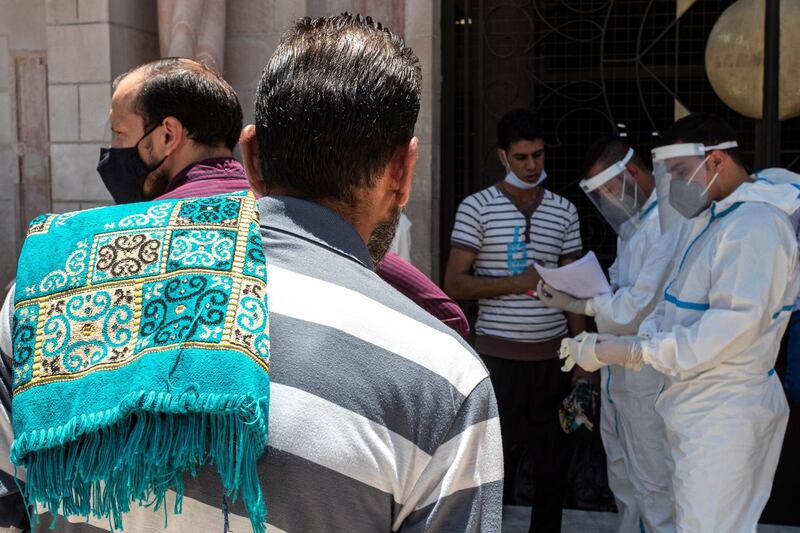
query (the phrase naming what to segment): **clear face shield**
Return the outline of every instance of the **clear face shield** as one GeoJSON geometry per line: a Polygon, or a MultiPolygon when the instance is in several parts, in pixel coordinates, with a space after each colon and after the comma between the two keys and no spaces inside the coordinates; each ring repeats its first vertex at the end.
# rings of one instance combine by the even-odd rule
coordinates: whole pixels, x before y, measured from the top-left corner
{"type": "Polygon", "coordinates": [[[639,216],[641,209],[648,199],[639,186],[625,167],[633,155],[634,151],[630,148],[625,157],[591,178],[584,179],[578,184],[606,221],[623,240],[627,240],[638,228],[640,224],[639,216]]]}
{"type": "Polygon", "coordinates": [[[708,192],[719,174],[710,172],[707,167],[708,153],[714,150],[724,150],[738,146],[734,140],[709,147],[699,143],[674,144],[657,148],[652,151],[658,199],[660,221],[663,234],[680,224],[683,218],[688,219],[694,218],[708,208],[711,202],[708,192]]]}

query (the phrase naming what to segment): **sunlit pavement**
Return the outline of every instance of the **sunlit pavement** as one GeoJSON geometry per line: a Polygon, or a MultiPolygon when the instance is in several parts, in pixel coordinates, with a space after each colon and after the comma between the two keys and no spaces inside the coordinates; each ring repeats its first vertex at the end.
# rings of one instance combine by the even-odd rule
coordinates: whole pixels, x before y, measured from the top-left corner
{"type": "MultiPolygon", "coordinates": [[[[617,533],[617,515],[613,513],[582,511],[576,510],[564,510],[562,525],[562,533],[617,533]]],[[[530,522],[530,507],[518,506],[504,506],[503,513],[503,533],[527,533],[530,522]]],[[[759,533],[800,533],[800,527],[795,527],[768,525],[761,525],[757,528],[759,533]]]]}

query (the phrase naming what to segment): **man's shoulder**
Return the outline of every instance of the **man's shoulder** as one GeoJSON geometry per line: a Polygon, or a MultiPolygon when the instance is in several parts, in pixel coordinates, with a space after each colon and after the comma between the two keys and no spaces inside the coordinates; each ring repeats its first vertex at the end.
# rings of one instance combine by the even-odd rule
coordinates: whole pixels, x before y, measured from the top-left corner
{"type": "Polygon", "coordinates": [[[315,248],[304,253],[302,259],[272,256],[272,264],[267,253],[270,302],[270,312],[296,317],[316,330],[316,325],[324,325],[330,338],[346,337],[355,357],[379,349],[391,359],[398,358],[421,366],[445,379],[462,392],[466,392],[487,374],[471,347],[457,334],[366,267],[325,249],[315,248]]]}
{"type": "Polygon", "coordinates": [[[784,236],[788,235],[794,237],[795,233],[790,217],[786,212],[776,206],[766,202],[747,201],[728,207],[729,213],[722,210],[723,225],[726,229],[725,233],[730,239],[737,240],[742,239],[748,236],[773,235],[777,236],[780,232],[784,236]]]}
{"type": "MultiPolygon", "coordinates": [[[[490,394],[480,385],[488,379],[488,373],[477,356],[459,336],[367,269],[351,268],[338,263],[331,266],[329,276],[309,272],[299,273],[273,265],[268,267],[272,354],[272,390],[274,402],[271,406],[270,430],[273,437],[280,439],[293,432],[296,424],[307,419],[313,427],[313,417],[337,420],[334,430],[339,434],[353,432],[371,448],[379,435],[398,435],[411,446],[429,455],[433,454],[451,429],[463,405],[490,402],[490,394]]],[[[298,456],[312,443],[314,447],[327,446],[316,441],[319,434],[309,435],[309,442],[295,442],[298,456]]],[[[342,452],[354,468],[364,467],[361,457],[342,452]]],[[[338,469],[338,458],[318,458],[326,468],[338,469]]]]}
{"type": "Polygon", "coordinates": [[[499,197],[499,191],[496,185],[491,186],[471,194],[462,200],[461,205],[468,205],[476,209],[480,210],[490,204],[499,197]]]}
{"type": "Polygon", "coordinates": [[[573,203],[566,198],[548,189],[543,189],[542,204],[559,208],[571,212],[577,212],[577,210],[573,203]]]}

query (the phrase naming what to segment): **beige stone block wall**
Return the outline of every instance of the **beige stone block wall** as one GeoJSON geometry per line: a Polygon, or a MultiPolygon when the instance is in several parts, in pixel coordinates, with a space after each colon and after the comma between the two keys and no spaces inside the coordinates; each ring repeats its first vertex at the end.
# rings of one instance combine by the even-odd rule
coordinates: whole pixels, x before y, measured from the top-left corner
{"type": "Polygon", "coordinates": [[[46,0],[46,19],[47,25],[54,25],[74,23],[78,21],[77,8],[78,10],[78,4],[77,0],[46,0]]]}
{"type": "Polygon", "coordinates": [[[93,150],[82,141],[82,131],[92,129],[82,126],[81,119],[88,118],[86,113],[81,114],[81,103],[86,104],[86,98],[81,99],[81,86],[109,88],[111,59],[110,36],[107,8],[98,10],[96,5],[78,0],[46,0],[48,75],[48,113],[50,125],[50,148],[52,207],[59,206],[59,211],[66,211],[64,202],[81,199],[83,195],[89,193],[92,199],[110,200],[110,196],[94,186],[98,180],[95,171],[99,149],[93,150]]]}
{"type": "MultiPolygon", "coordinates": [[[[18,225],[16,221],[17,214],[15,200],[15,193],[18,180],[16,151],[14,147],[16,136],[14,130],[13,114],[14,110],[11,104],[9,50],[8,20],[1,20],[0,25],[0,248],[13,252],[0,254],[0,295],[4,286],[14,276],[16,251],[19,245],[16,235],[18,225]]],[[[0,13],[9,12],[11,3],[7,0],[0,0],[0,13]]]]}
{"type": "Polygon", "coordinates": [[[89,201],[109,204],[112,200],[95,170],[102,143],[79,143],[52,143],[50,153],[53,202],[76,201],[89,201]]]}
{"type": "Polygon", "coordinates": [[[87,23],[82,24],[47,25],[48,77],[51,84],[107,82],[109,77],[110,55],[108,23],[87,23]]]}
{"type": "Polygon", "coordinates": [[[78,0],[77,5],[77,12],[76,17],[78,22],[105,22],[109,20],[109,4],[108,0],[78,0]]]}
{"type": "Polygon", "coordinates": [[[79,136],[81,142],[111,142],[110,129],[108,123],[108,115],[111,99],[111,89],[108,83],[82,84],[78,85],[79,105],[79,136]]]}
{"type": "Polygon", "coordinates": [[[48,89],[49,105],[48,109],[50,126],[50,141],[54,143],[63,142],[72,142],[79,139],[79,114],[78,85],[73,84],[65,85],[50,85],[48,89]]]}
{"type": "Polygon", "coordinates": [[[111,69],[108,81],[112,81],[119,75],[140,64],[160,58],[157,28],[157,17],[156,0],[105,0],[108,4],[109,16],[108,21],[111,40],[110,44],[111,56],[111,69]]]}
{"type": "Polygon", "coordinates": [[[95,170],[100,148],[110,141],[108,118],[112,82],[120,74],[135,66],[158,57],[157,25],[155,0],[48,0],[46,5],[49,100],[51,175],[53,210],[59,212],[112,203],[111,198],[95,170]]]}

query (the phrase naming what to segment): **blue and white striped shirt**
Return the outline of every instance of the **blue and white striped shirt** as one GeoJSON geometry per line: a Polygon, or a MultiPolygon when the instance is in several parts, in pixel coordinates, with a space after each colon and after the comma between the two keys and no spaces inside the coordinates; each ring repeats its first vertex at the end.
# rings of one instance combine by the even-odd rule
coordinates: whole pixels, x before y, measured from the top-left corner
{"type": "MultiPolygon", "coordinates": [[[[526,217],[500,188],[493,186],[465,198],[458,208],[451,237],[452,245],[472,250],[477,254],[472,267],[476,276],[503,277],[520,274],[537,260],[548,267],[557,267],[561,257],[580,254],[582,247],[577,210],[573,204],[561,196],[544,189],[540,204],[530,217],[526,217]]],[[[479,314],[475,329],[477,334],[519,342],[540,342],[556,338],[565,334],[567,330],[566,320],[562,312],[547,307],[525,294],[516,294],[479,300],[479,314]]]]}

